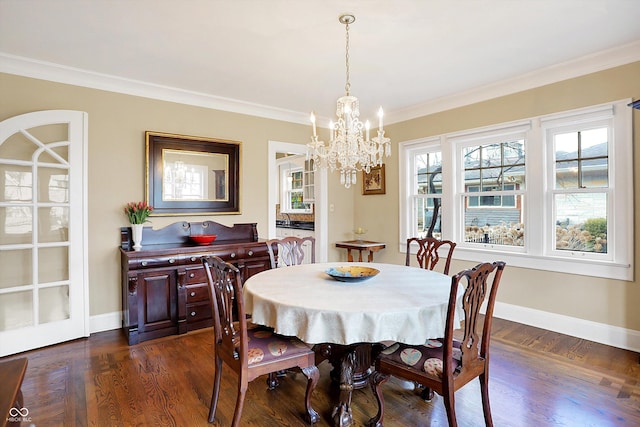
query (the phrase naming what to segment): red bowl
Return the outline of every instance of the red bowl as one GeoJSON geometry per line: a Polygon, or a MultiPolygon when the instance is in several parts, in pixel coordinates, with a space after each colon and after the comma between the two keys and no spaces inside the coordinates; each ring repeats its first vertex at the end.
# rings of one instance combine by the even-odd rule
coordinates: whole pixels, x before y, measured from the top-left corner
{"type": "Polygon", "coordinates": [[[204,235],[190,235],[189,237],[191,240],[193,242],[200,245],[204,245],[209,244],[214,241],[217,237],[217,235],[206,235],[202,234],[204,235]]]}

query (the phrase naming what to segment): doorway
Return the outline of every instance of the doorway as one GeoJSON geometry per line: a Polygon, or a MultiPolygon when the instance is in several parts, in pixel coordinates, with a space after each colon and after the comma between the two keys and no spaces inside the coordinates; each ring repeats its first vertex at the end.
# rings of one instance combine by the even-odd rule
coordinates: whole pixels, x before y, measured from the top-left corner
{"type": "MultiPolygon", "coordinates": [[[[276,210],[278,202],[278,168],[276,160],[280,155],[290,154],[297,155],[306,155],[307,151],[306,145],[274,141],[268,141],[268,232],[269,238],[276,238],[276,210]]],[[[326,169],[318,169],[314,174],[314,212],[315,224],[314,228],[316,241],[316,258],[318,262],[326,262],[328,258],[328,220],[327,207],[328,203],[327,184],[327,173],[326,169]]]]}

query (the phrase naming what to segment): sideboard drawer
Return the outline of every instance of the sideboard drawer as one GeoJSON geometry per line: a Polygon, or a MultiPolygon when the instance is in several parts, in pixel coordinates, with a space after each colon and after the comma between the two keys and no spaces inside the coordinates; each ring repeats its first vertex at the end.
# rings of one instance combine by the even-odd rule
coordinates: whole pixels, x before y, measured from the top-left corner
{"type": "Polygon", "coordinates": [[[129,270],[134,270],[148,268],[169,267],[174,266],[178,264],[178,257],[174,256],[161,256],[157,257],[135,258],[130,258],[128,261],[129,270]]]}
{"type": "Polygon", "coordinates": [[[197,285],[191,285],[186,287],[186,298],[187,304],[200,301],[209,301],[209,295],[208,284],[199,284],[197,285]]]}
{"type": "Polygon", "coordinates": [[[244,249],[245,258],[249,258],[268,257],[268,249],[266,244],[262,243],[263,244],[259,244],[248,246],[244,249]]]}
{"type": "Polygon", "coordinates": [[[202,302],[193,304],[187,304],[187,323],[192,323],[211,318],[212,316],[212,309],[210,304],[207,300],[206,302],[202,302]]]}
{"type": "Polygon", "coordinates": [[[207,282],[206,272],[203,266],[194,267],[189,267],[185,269],[186,276],[186,280],[185,285],[193,284],[198,284],[207,282]]]}

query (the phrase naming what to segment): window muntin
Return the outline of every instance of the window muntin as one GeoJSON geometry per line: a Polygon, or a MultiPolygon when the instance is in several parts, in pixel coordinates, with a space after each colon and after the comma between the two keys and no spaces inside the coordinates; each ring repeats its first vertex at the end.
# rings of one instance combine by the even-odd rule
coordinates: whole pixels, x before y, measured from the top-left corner
{"type": "Polygon", "coordinates": [[[608,188],[608,127],[598,127],[598,128],[561,133],[553,135],[555,170],[555,189],[582,188],[608,188]]]}

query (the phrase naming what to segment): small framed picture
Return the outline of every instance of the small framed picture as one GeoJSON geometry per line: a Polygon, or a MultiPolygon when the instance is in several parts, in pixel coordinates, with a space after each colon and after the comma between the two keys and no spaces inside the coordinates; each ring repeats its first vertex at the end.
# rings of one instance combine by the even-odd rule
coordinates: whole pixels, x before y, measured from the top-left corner
{"type": "Polygon", "coordinates": [[[372,168],[368,174],[364,171],[362,173],[363,177],[362,182],[362,194],[365,195],[381,194],[385,194],[385,166],[383,163],[381,166],[377,166],[372,168]]]}

